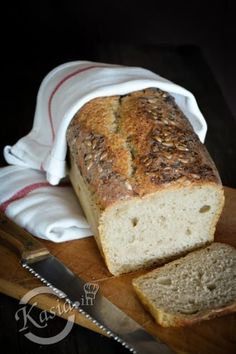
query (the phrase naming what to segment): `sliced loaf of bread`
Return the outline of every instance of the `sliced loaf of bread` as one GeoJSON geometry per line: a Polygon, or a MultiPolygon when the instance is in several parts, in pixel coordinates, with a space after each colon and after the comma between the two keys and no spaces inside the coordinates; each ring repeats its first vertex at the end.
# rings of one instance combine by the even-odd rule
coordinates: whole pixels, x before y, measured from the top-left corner
{"type": "Polygon", "coordinates": [[[133,280],[133,285],[137,294],[144,306],[148,309],[155,319],[157,323],[165,327],[189,325],[204,320],[223,315],[227,313],[236,312],[236,249],[229,245],[221,243],[212,243],[210,246],[190,253],[186,256],[167,264],[133,280]]]}
{"type": "Polygon", "coordinates": [[[109,270],[115,276],[155,264],[161,264],[185,254],[189,251],[203,246],[213,241],[216,224],[221,214],[224,202],[224,194],[219,175],[214,164],[205,147],[200,141],[188,120],[168,92],[151,88],[121,96],[99,97],[88,102],[76,113],[67,130],[70,164],[69,172],[71,181],[109,270]]]}

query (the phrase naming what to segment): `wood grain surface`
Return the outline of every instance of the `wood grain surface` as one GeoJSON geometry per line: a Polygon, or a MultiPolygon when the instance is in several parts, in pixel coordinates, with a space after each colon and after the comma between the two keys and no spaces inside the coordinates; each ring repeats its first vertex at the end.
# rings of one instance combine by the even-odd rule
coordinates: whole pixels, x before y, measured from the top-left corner
{"type": "MultiPolygon", "coordinates": [[[[155,335],[168,344],[178,353],[236,353],[236,314],[232,314],[195,325],[178,329],[169,328],[163,328],[154,323],[153,319],[144,309],[136,297],[132,288],[131,281],[134,277],[144,272],[142,271],[136,272],[116,277],[111,275],[107,269],[102,259],[95,243],[94,239],[92,237],[83,239],[59,244],[43,241],[43,244],[75,273],[86,281],[99,284],[100,289],[104,296],[135,320],[145,327],[151,334],[155,335]]],[[[0,291],[5,294],[15,298],[19,299],[30,290],[42,285],[42,283],[31,275],[20,266],[18,256],[5,246],[0,245],[0,257],[1,261],[0,274],[0,291]]],[[[226,203],[216,231],[215,240],[228,243],[236,247],[236,190],[225,186],[226,203]]],[[[56,309],[57,315],[67,319],[68,313],[61,313],[58,303],[63,307],[63,300],[59,300],[53,295],[38,295],[30,300],[37,303],[37,307],[50,311],[53,306],[56,309]]],[[[103,333],[95,325],[74,310],[75,322],[98,333],[103,333]]]]}

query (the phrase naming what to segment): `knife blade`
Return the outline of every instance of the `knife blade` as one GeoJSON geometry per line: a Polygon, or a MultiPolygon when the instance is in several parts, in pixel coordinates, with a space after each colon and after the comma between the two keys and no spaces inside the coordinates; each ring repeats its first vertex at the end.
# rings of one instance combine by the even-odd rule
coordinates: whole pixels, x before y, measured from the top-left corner
{"type": "Polygon", "coordinates": [[[154,354],[173,354],[174,352],[157,338],[152,336],[140,325],[102,295],[99,289],[93,300],[92,306],[79,301],[84,294],[85,281],[77,276],[61,262],[55,257],[36,239],[31,234],[24,230],[19,228],[15,223],[10,220],[1,212],[0,227],[0,239],[15,249],[20,252],[21,259],[20,262],[23,267],[49,287],[59,296],[62,297],[88,319],[98,326],[106,334],[111,337],[133,353],[154,354]]]}

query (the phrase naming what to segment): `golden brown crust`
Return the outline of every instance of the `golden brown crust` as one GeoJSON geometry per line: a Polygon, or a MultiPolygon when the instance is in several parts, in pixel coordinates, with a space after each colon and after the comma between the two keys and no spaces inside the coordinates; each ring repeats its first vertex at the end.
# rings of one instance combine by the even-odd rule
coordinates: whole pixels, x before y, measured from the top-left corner
{"type": "Polygon", "coordinates": [[[220,183],[220,179],[216,169],[204,146],[199,140],[188,120],[176,105],[173,98],[168,94],[158,89],[148,89],[123,96],[117,96],[97,98],[92,100],[83,106],[73,119],[68,128],[67,139],[70,151],[78,166],[83,177],[88,183],[99,207],[103,209],[117,201],[136,196],[140,197],[152,193],[170,184],[176,184],[182,186],[207,182],[220,183]]]}

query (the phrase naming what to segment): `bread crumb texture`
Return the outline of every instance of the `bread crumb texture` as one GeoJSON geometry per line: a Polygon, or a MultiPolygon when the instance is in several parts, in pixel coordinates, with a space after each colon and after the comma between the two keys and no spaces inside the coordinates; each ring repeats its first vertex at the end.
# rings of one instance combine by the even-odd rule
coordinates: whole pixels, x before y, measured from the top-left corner
{"type": "Polygon", "coordinates": [[[175,261],[169,263],[134,280],[133,284],[136,291],[141,300],[147,308],[151,311],[157,322],[165,326],[190,324],[205,318],[210,318],[228,312],[236,311],[236,249],[228,245],[220,243],[212,243],[211,245],[203,249],[189,253],[188,255],[175,261]]]}

